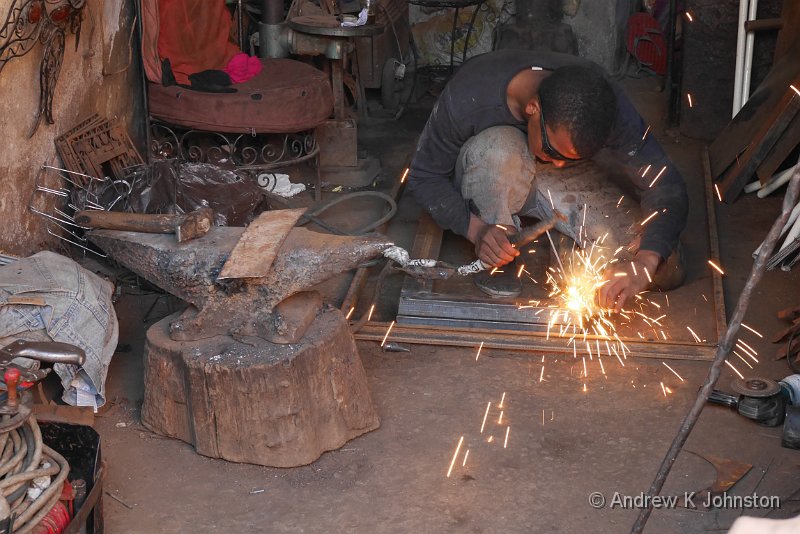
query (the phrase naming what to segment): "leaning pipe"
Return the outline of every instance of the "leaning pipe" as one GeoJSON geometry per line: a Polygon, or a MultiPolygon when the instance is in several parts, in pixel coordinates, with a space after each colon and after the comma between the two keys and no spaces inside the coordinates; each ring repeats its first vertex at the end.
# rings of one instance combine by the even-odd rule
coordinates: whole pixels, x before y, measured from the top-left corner
{"type": "MultiPolygon", "coordinates": [[[[795,169],[784,199],[781,213],[771,228],[763,246],[756,259],[744,288],[739,298],[729,326],[720,340],[715,356],[705,381],[690,410],[684,418],[678,431],[647,493],[646,503],[652,503],[652,497],[659,494],[676,459],[698,419],[706,403],[720,376],[724,363],[731,351],[734,340],[746,311],[753,291],[763,275],[769,258],[775,246],[781,231],[797,201],[800,190],[800,164],[795,169]]],[[[652,505],[642,508],[631,530],[631,534],[641,534],[652,511],[652,505]]]]}
{"type": "Polygon", "coordinates": [[[746,36],[745,23],[747,20],[749,4],[749,0],[740,0],[737,34],[736,60],[735,67],[732,117],[736,116],[742,106],[742,82],[744,67],[744,63],[746,36]]]}

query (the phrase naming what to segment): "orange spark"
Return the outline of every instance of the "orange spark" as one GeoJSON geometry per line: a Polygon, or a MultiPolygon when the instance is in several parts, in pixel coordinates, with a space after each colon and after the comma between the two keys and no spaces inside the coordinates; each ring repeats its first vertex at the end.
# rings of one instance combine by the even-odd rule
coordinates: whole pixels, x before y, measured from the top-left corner
{"type": "Polygon", "coordinates": [[[749,326],[743,323],[741,323],[741,326],[749,330],[759,337],[763,339],[763,335],[749,326]]]}
{"type": "Polygon", "coordinates": [[[403,173],[401,177],[400,183],[404,183],[405,180],[409,172],[410,168],[406,168],[403,173]]]}
{"type": "Polygon", "coordinates": [[[727,360],[725,360],[725,363],[742,379],[744,379],[744,376],[727,360]]]}
{"type": "Polygon", "coordinates": [[[684,380],[676,371],[667,364],[664,362],[661,363],[665,366],[683,382],[684,380]]]}
{"type": "Polygon", "coordinates": [[[725,274],[724,271],[711,260],[708,260],[708,264],[717,271],[718,271],[720,275],[724,275],[725,274]]]}
{"type": "Polygon", "coordinates": [[[722,197],[718,186],[715,182],[714,187],[715,191],[717,195],[719,201],[722,202],[722,197]]]}
{"type": "Polygon", "coordinates": [[[491,402],[488,402],[486,410],[481,427],[480,432],[482,434],[484,430],[485,425],[488,415],[491,406],[491,402]]]}
{"type": "Polygon", "coordinates": [[[687,93],[687,97],[689,106],[691,109],[693,106],[692,97],[690,93],[687,93]]]}
{"type": "Polygon", "coordinates": [[[650,184],[649,187],[651,188],[658,180],[666,170],[667,168],[666,164],[659,172],[650,184]]]}
{"type": "Polygon", "coordinates": [[[352,306],[348,312],[346,316],[346,320],[349,320],[355,309],[355,306],[352,306]]]}
{"type": "Polygon", "coordinates": [[[505,411],[501,410],[500,415],[498,419],[497,424],[502,424],[502,420],[504,412],[505,411]]]}
{"type": "Polygon", "coordinates": [[[509,435],[510,427],[511,426],[507,427],[504,442],[504,446],[503,444],[504,450],[507,446],[508,439],[509,435]]]}
{"type": "Polygon", "coordinates": [[[506,394],[506,392],[503,392],[500,403],[498,407],[501,408],[505,407],[503,405],[506,394]]]}
{"type": "Polygon", "coordinates": [[[797,89],[794,85],[790,85],[790,87],[793,91],[799,95],[800,95],[800,90],[797,89]]]}
{"type": "Polygon", "coordinates": [[[689,12],[687,11],[686,10],[685,14],[689,22],[693,22],[693,18],[689,12]]]}
{"type": "Polygon", "coordinates": [[[664,381],[660,382],[660,383],[662,390],[663,393],[666,398],[667,395],[666,390],[663,382],[664,381]]]}
{"type": "Polygon", "coordinates": [[[522,274],[525,269],[525,265],[524,264],[520,266],[517,276],[517,278],[520,278],[522,274]]]}
{"type": "Polygon", "coordinates": [[[449,468],[447,473],[447,477],[449,478],[451,474],[454,465],[460,449],[462,445],[464,437],[462,436],[461,436],[454,454],[449,468]]]}
{"type": "Polygon", "coordinates": [[[463,462],[462,463],[462,467],[464,467],[467,461],[468,456],[470,451],[468,448],[465,453],[463,462]]]}
{"type": "Polygon", "coordinates": [[[658,211],[655,211],[644,220],[639,224],[642,226],[643,226],[648,222],[654,217],[658,214],[658,211]]]}
{"type": "Polygon", "coordinates": [[[369,311],[367,319],[367,321],[370,321],[375,308],[375,304],[372,304],[369,311]]]}
{"type": "Polygon", "coordinates": [[[388,328],[386,333],[382,341],[380,346],[383,347],[395,323],[395,321],[393,320],[388,328]]]}
{"type": "Polygon", "coordinates": [[[484,344],[483,340],[482,342],[481,342],[476,355],[475,361],[477,361],[479,357],[481,351],[484,344]]]}

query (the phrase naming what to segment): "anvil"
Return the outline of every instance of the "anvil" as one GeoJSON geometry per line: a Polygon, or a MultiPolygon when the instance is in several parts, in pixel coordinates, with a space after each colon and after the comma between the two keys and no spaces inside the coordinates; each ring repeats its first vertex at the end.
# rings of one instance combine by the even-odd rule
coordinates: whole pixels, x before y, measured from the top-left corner
{"type": "Polygon", "coordinates": [[[177,341],[198,340],[218,335],[255,336],[278,343],[294,343],[303,335],[307,321],[299,328],[287,324],[288,313],[281,313],[281,308],[291,309],[292,296],[303,308],[314,307],[312,318],[319,304],[319,297],[309,299],[305,291],[337,274],[347,271],[379,255],[393,244],[383,235],[370,235],[353,237],[324,234],[301,228],[291,228],[281,245],[266,275],[262,277],[219,279],[220,272],[245,229],[241,227],[213,227],[204,237],[178,244],[173,236],[109,230],[94,230],[88,233],[88,238],[116,260],[155,285],[191,304],[190,308],[170,325],[170,337],[177,341]]]}

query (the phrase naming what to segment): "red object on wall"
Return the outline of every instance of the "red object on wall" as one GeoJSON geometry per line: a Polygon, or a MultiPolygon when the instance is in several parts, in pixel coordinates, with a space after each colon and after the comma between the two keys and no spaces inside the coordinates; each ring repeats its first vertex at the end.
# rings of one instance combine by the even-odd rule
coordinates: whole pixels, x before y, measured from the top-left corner
{"type": "Polygon", "coordinates": [[[650,14],[642,12],[634,14],[629,18],[626,36],[626,46],[629,53],[636,58],[640,69],[650,69],[658,75],[666,74],[667,58],[666,41],[658,23],[650,14]]]}

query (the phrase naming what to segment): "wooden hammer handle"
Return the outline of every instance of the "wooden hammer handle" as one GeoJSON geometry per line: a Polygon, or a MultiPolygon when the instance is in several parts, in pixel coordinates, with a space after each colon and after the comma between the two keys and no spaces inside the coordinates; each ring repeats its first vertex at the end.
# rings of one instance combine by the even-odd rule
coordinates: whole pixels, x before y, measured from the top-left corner
{"type": "Polygon", "coordinates": [[[159,214],[140,214],[121,212],[113,212],[98,210],[84,210],[77,213],[74,218],[76,224],[90,228],[98,228],[114,230],[167,234],[175,232],[177,227],[184,219],[185,215],[159,214]]]}

